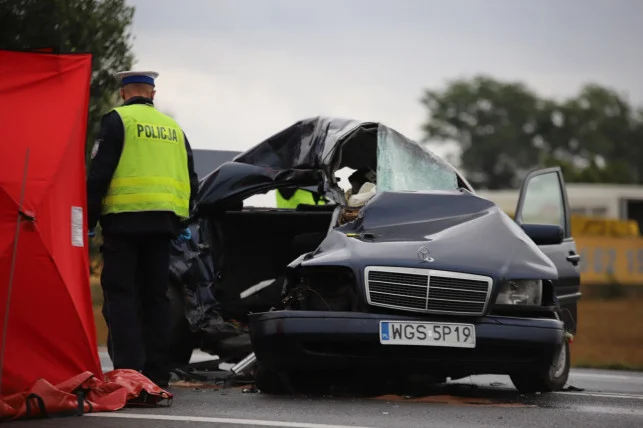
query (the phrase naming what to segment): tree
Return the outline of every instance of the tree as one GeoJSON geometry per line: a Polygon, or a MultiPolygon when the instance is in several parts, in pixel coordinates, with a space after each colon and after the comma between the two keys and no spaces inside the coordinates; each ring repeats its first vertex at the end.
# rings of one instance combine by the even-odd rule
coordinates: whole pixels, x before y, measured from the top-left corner
{"type": "Polygon", "coordinates": [[[593,84],[588,84],[581,88],[577,96],[562,102],[554,107],[553,114],[555,119],[544,137],[549,140],[552,152],[550,156],[560,163],[575,164],[579,180],[618,183],[638,183],[643,179],[640,162],[642,158],[640,126],[641,119],[625,98],[612,90],[593,84]]]}
{"type": "Polygon", "coordinates": [[[521,171],[525,171],[532,167],[539,154],[539,149],[536,141],[544,107],[536,95],[520,83],[502,83],[485,76],[478,76],[470,81],[458,80],[451,82],[444,91],[427,90],[422,100],[430,113],[430,119],[424,126],[425,140],[456,141],[462,150],[461,160],[462,168],[467,172],[468,178],[474,186],[495,189],[516,185],[521,171]]]}
{"type": "Polygon", "coordinates": [[[472,184],[481,188],[495,189],[517,187],[528,171],[541,167],[558,165],[564,170],[567,181],[626,183],[641,182],[643,178],[643,111],[635,111],[623,97],[614,91],[594,84],[585,85],[576,96],[562,102],[541,98],[520,82],[501,82],[486,76],[477,76],[470,80],[456,80],[448,83],[444,90],[426,90],[421,102],[428,110],[429,116],[423,127],[425,135],[424,140],[437,142],[454,141],[460,146],[462,166],[472,184]]]}
{"type": "Polygon", "coordinates": [[[124,0],[0,0],[0,49],[27,50],[46,47],[50,47],[61,53],[89,52],[93,55],[86,151],[88,157],[103,114],[115,104],[119,83],[114,73],[130,68],[135,60],[131,50],[131,36],[130,29],[135,11],[134,7],[128,6],[124,0]]]}

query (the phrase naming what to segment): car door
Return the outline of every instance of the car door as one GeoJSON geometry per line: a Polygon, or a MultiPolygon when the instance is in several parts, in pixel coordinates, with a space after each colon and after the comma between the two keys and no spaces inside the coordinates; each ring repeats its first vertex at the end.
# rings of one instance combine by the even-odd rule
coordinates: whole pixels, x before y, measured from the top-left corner
{"type": "Polygon", "coordinates": [[[558,268],[559,278],[553,285],[561,306],[560,318],[565,322],[568,331],[575,335],[577,320],[577,303],[580,298],[580,262],[581,258],[577,250],[575,240],[571,235],[570,210],[563,174],[559,167],[553,167],[530,172],[523,182],[515,214],[515,220],[519,225],[528,224],[553,224],[561,226],[564,232],[562,243],[554,245],[543,245],[539,246],[558,268]]]}

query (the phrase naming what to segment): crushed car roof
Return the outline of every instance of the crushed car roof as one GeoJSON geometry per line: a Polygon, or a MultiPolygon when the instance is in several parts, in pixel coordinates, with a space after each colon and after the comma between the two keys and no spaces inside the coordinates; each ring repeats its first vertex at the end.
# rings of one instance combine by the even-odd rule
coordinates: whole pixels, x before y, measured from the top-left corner
{"type": "MultiPolygon", "coordinates": [[[[201,180],[196,201],[198,214],[218,209],[232,201],[239,203],[240,199],[279,187],[294,186],[300,187],[319,186],[324,180],[324,176],[334,178],[334,172],[345,167],[357,170],[366,167],[377,171],[378,145],[378,133],[385,135],[384,140],[391,138],[409,146],[411,150],[418,150],[431,157],[437,162],[449,165],[445,161],[427,151],[421,144],[378,122],[323,116],[318,116],[301,120],[275,134],[220,166],[201,180]]],[[[332,187],[324,191],[338,192],[332,187]]]]}
{"type": "Polygon", "coordinates": [[[318,116],[299,121],[244,152],[234,158],[234,162],[239,162],[279,169],[318,169],[328,162],[335,152],[339,143],[352,133],[361,128],[368,128],[374,130],[383,125],[378,123],[333,117],[318,116]]]}

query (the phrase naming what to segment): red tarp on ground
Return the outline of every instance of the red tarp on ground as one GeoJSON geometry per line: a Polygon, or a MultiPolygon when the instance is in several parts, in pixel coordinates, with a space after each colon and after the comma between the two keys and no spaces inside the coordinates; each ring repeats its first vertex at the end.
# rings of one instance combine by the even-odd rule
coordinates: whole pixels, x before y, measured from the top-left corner
{"type": "Polygon", "coordinates": [[[0,338],[7,329],[4,349],[0,341],[0,357],[2,376],[0,395],[0,420],[78,410],[93,411],[117,410],[136,401],[144,400],[147,406],[173,397],[136,371],[118,370],[103,375],[98,354],[90,286],[86,216],[86,192],[85,147],[92,59],[90,54],[63,55],[5,51],[0,50],[0,338]],[[11,293],[9,289],[15,241],[17,245],[11,293]],[[23,200],[22,188],[27,150],[29,154],[23,200]],[[89,403],[79,406],[78,392],[82,390],[89,403]],[[4,324],[8,301],[8,323],[4,324]]]}
{"type": "Polygon", "coordinates": [[[134,407],[156,407],[165,400],[170,405],[173,395],[161,389],[140,373],[132,370],[115,370],[104,374],[105,382],[101,381],[88,372],[82,373],[55,386],[43,379],[38,380],[28,390],[0,399],[0,421],[23,418],[31,418],[52,416],[79,415],[86,413],[100,412],[120,410],[127,405],[134,407]]]}

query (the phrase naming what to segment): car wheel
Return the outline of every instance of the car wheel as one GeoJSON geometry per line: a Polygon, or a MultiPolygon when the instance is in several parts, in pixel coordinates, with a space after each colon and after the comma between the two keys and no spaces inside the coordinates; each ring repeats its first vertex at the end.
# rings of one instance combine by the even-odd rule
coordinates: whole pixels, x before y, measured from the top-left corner
{"type": "Polygon", "coordinates": [[[260,392],[271,395],[282,395],[291,392],[288,384],[289,382],[289,376],[285,373],[280,373],[274,370],[267,368],[259,363],[256,370],[255,377],[255,385],[260,392]]]}
{"type": "Polygon", "coordinates": [[[513,384],[521,393],[550,392],[561,390],[567,382],[569,376],[570,366],[570,355],[569,344],[567,340],[558,348],[551,363],[537,370],[524,372],[511,375],[511,379],[513,384]]]}
{"type": "Polygon", "coordinates": [[[195,335],[191,330],[185,314],[185,306],[184,299],[181,288],[171,284],[168,290],[168,297],[170,301],[171,312],[170,343],[170,358],[173,364],[178,366],[189,364],[194,349],[196,345],[195,335]]]}

